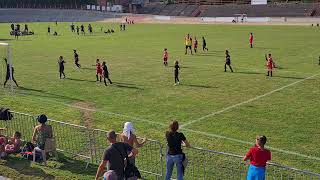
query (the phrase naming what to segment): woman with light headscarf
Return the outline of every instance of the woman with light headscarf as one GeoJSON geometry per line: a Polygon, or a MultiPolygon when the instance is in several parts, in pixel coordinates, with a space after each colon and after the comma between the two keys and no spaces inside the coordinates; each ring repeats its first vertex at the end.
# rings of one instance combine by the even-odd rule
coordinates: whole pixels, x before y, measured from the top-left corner
{"type": "MultiPolygon", "coordinates": [[[[124,142],[128,144],[132,147],[136,147],[137,148],[141,147],[146,143],[146,139],[144,138],[141,143],[138,141],[136,135],[134,133],[135,131],[132,123],[130,122],[126,122],[124,125],[123,131],[119,136],[121,142],[124,142]]],[[[134,156],[133,158],[129,158],[134,165],[135,163],[135,161],[134,156]]]]}

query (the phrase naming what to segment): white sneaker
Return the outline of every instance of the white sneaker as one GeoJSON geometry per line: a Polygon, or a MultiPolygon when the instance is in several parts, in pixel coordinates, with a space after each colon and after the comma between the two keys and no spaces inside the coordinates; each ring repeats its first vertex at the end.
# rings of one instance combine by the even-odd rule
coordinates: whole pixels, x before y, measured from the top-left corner
{"type": "Polygon", "coordinates": [[[174,87],[175,86],[178,84],[174,83],[174,87]]]}
{"type": "Polygon", "coordinates": [[[181,82],[178,82],[178,86],[180,83],[181,82]]]}

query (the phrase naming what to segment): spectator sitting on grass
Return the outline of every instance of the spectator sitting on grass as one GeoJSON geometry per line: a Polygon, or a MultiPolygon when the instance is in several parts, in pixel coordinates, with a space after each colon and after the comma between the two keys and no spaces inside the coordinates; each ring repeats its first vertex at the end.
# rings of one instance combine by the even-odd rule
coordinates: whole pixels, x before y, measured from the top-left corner
{"type": "Polygon", "coordinates": [[[20,151],[21,143],[22,145],[21,138],[21,133],[17,131],[16,131],[12,137],[8,139],[8,142],[5,147],[5,152],[9,154],[10,153],[18,153],[20,151]]]}
{"type": "Polygon", "coordinates": [[[52,138],[53,136],[53,131],[51,126],[50,125],[46,125],[47,120],[47,116],[43,114],[37,117],[37,119],[40,124],[34,128],[34,130],[32,138],[33,142],[35,142],[36,146],[41,149],[44,150],[46,140],[52,138]]]}

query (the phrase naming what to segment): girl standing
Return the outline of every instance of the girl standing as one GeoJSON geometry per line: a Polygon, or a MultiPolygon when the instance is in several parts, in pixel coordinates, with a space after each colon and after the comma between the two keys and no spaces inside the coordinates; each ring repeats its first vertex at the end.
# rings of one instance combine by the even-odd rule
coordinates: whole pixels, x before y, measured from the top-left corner
{"type": "Polygon", "coordinates": [[[267,76],[271,75],[270,76],[270,77],[274,76],[272,75],[274,64],[271,54],[268,54],[268,58],[267,56],[265,56],[266,58],[267,64],[266,64],[268,72],[267,71],[267,76]]]}
{"type": "Polygon", "coordinates": [[[112,84],[112,82],[109,77],[109,74],[107,66],[105,61],[104,60],[102,64],[103,74],[104,82],[107,87],[106,79],[108,79],[109,83],[112,84]]]}
{"type": "Polygon", "coordinates": [[[96,62],[96,81],[99,81],[99,79],[101,83],[102,77],[102,69],[99,59],[97,59],[96,62]]]}
{"type": "Polygon", "coordinates": [[[231,71],[232,73],[233,71],[233,70],[231,66],[231,59],[229,53],[229,52],[227,49],[225,53],[226,55],[226,59],[224,67],[225,71],[224,72],[228,71],[225,69],[227,69],[227,65],[231,71]]]}
{"type": "Polygon", "coordinates": [[[176,85],[180,83],[179,78],[179,69],[180,71],[179,62],[177,61],[175,61],[174,71],[175,83],[174,85],[176,85]]]}
{"type": "Polygon", "coordinates": [[[167,66],[168,64],[168,53],[166,48],[164,49],[163,58],[163,62],[164,66],[167,66]]]}
{"type": "Polygon", "coordinates": [[[196,37],[195,36],[194,47],[194,52],[197,53],[198,42],[196,37]]]}
{"type": "Polygon", "coordinates": [[[59,69],[60,79],[61,79],[63,74],[64,77],[62,78],[65,78],[64,68],[64,64],[65,62],[63,58],[63,56],[60,56],[58,61],[59,69]]]}

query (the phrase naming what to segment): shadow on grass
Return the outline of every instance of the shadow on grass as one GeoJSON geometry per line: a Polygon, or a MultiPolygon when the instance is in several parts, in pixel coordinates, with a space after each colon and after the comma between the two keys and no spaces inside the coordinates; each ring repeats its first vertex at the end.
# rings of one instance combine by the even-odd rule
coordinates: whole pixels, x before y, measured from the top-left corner
{"type": "Polygon", "coordinates": [[[81,69],[88,70],[97,70],[95,68],[85,67],[81,67],[81,69]]]}
{"type": "Polygon", "coordinates": [[[42,90],[34,89],[20,86],[19,89],[20,90],[22,91],[17,91],[17,93],[24,94],[28,95],[35,96],[39,97],[40,96],[48,98],[57,98],[61,99],[77,101],[82,101],[79,99],[70,97],[61,95],[54,94],[52,93],[46,92],[42,90]],[[37,94],[24,93],[27,92],[36,92],[37,94]]]}
{"type": "Polygon", "coordinates": [[[84,82],[95,82],[97,81],[91,80],[78,79],[70,78],[66,78],[64,79],[73,81],[84,82]]]}
{"type": "Polygon", "coordinates": [[[15,39],[13,39],[0,39],[0,41],[11,41],[15,39]]]}
{"type": "Polygon", "coordinates": [[[253,72],[245,71],[247,72],[241,71],[234,71],[234,73],[247,74],[265,74],[267,73],[257,72],[253,72]]]}
{"type": "Polygon", "coordinates": [[[113,82],[113,84],[115,87],[122,88],[134,89],[139,90],[145,90],[142,88],[138,87],[133,84],[127,84],[123,83],[113,82]]]}
{"type": "Polygon", "coordinates": [[[17,157],[20,155],[15,155],[17,156],[10,156],[4,164],[6,166],[17,171],[20,175],[21,174],[29,176],[35,176],[46,179],[51,180],[55,179],[55,177],[51,175],[46,173],[45,171],[40,168],[31,166],[32,162],[33,161],[26,160],[21,157],[17,157]]]}
{"type": "Polygon", "coordinates": [[[180,84],[180,86],[186,86],[200,88],[217,88],[219,87],[215,87],[206,85],[202,85],[188,84],[180,84]]]}

